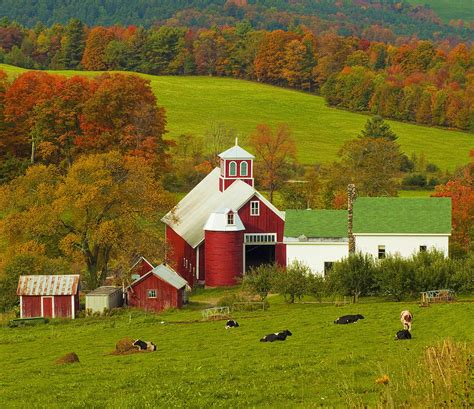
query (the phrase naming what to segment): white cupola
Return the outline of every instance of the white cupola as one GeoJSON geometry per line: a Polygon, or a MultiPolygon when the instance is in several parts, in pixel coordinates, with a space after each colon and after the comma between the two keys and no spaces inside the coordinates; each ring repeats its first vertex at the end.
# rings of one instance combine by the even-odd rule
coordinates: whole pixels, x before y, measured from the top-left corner
{"type": "Polygon", "coordinates": [[[220,159],[220,167],[221,171],[219,181],[219,189],[221,192],[227,189],[234,181],[239,179],[253,187],[254,186],[253,167],[253,162],[254,156],[242,148],[238,144],[238,139],[236,138],[234,146],[218,155],[220,159]]]}

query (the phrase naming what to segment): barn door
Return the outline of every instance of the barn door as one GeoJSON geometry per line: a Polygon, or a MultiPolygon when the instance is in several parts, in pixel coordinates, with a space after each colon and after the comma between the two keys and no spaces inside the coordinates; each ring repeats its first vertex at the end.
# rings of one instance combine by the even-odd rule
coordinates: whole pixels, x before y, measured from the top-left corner
{"type": "Polygon", "coordinates": [[[53,317],[53,310],[52,297],[42,297],[42,305],[43,317],[53,317]]]}

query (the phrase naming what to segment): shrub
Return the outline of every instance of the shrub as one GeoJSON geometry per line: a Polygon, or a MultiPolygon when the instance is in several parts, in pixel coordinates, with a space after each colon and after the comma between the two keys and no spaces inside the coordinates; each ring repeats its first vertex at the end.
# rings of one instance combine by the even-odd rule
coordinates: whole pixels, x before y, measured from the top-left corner
{"type": "Polygon", "coordinates": [[[322,298],[326,295],[327,291],[327,283],[323,276],[319,275],[309,274],[306,279],[306,289],[305,294],[313,296],[320,302],[322,302],[322,298]]]}
{"type": "Polygon", "coordinates": [[[455,263],[451,260],[445,257],[443,253],[434,249],[433,251],[424,252],[420,252],[412,256],[413,267],[415,272],[415,286],[417,291],[425,291],[450,287],[450,285],[454,282],[453,278],[455,273],[455,263]]]}
{"type": "Polygon", "coordinates": [[[274,277],[278,275],[282,268],[275,264],[267,264],[265,265],[261,265],[255,268],[250,269],[250,270],[244,277],[242,282],[243,288],[260,297],[261,301],[264,301],[268,294],[271,290],[273,285],[274,277]]]}
{"type": "Polygon", "coordinates": [[[413,264],[410,260],[404,259],[399,256],[393,256],[380,260],[375,269],[375,277],[376,287],[380,295],[392,297],[397,301],[400,301],[405,295],[413,293],[415,289],[415,274],[413,264]]]}
{"type": "Polygon", "coordinates": [[[375,267],[373,258],[366,254],[357,253],[350,255],[342,261],[334,263],[332,272],[328,275],[328,285],[330,290],[336,293],[352,296],[355,303],[360,295],[366,295],[370,293],[374,286],[374,277],[375,267]]]}
{"type": "Polygon", "coordinates": [[[413,174],[407,176],[403,179],[402,184],[404,186],[425,187],[427,184],[427,180],[425,176],[421,174],[413,174]]]}
{"type": "Polygon", "coordinates": [[[307,289],[307,277],[311,274],[309,268],[300,262],[295,261],[284,270],[279,268],[273,280],[273,287],[279,294],[283,295],[286,301],[293,304],[296,298],[301,299],[304,295],[307,289]]]}

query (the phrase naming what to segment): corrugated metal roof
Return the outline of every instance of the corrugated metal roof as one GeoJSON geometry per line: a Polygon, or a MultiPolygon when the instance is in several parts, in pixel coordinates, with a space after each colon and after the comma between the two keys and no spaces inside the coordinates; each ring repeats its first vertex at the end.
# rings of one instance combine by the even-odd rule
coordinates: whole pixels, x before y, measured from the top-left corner
{"type": "Polygon", "coordinates": [[[142,281],[151,274],[153,274],[171,285],[177,289],[180,289],[188,285],[187,281],[174,271],[173,269],[166,265],[160,264],[152,270],[146,274],[134,281],[128,288],[132,287],[142,281]]]}
{"type": "Polygon", "coordinates": [[[121,291],[122,289],[121,287],[107,286],[102,286],[88,293],[86,296],[100,296],[109,295],[113,294],[118,291],[121,291]]]}
{"type": "Polygon", "coordinates": [[[220,192],[218,188],[220,169],[216,168],[210,173],[203,180],[180,201],[174,210],[174,215],[178,221],[173,221],[173,216],[170,212],[161,220],[169,225],[177,233],[190,245],[194,248],[204,239],[204,232],[203,228],[207,220],[212,212],[219,208],[226,208],[238,209],[252,197],[255,193],[255,189],[249,185],[239,180],[235,181],[232,185],[223,192],[220,192]]]}
{"type": "Polygon", "coordinates": [[[253,159],[254,155],[251,154],[239,146],[235,145],[218,155],[220,158],[225,159],[253,159]]]}
{"type": "Polygon", "coordinates": [[[80,276],[76,275],[29,275],[25,276],[20,276],[17,291],[17,295],[27,296],[48,295],[74,295],[78,293],[80,276]]]}

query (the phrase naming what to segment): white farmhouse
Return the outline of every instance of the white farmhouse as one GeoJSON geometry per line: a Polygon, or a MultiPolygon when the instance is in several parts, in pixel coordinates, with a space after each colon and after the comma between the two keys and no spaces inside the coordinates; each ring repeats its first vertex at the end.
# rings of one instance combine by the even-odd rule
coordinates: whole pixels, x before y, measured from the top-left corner
{"type": "Polygon", "coordinates": [[[287,210],[286,215],[284,237],[287,265],[297,260],[307,265],[316,274],[325,274],[332,268],[332,264],[348,256],[349,252],[349,240],[351,230],[355,244],[355,251],[370,255],[377,259],[397,254],[403,257],[409,257],[417,252],[435,249],[448,255],[449,238],[451,234],[451,198],[407,198],[385,197],[361,197],[356,199],[353,205],[352,227],[348,211],[344,210],[287,210]]]}

